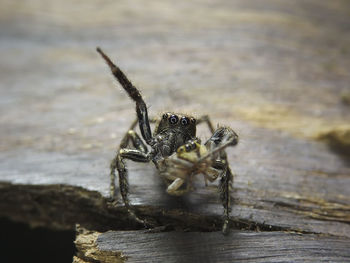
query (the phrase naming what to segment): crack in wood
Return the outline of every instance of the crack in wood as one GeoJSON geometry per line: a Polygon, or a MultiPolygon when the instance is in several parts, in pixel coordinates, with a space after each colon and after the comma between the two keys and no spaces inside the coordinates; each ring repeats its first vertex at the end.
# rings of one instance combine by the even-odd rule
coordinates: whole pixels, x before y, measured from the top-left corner
{"type": "MultiPolygon", "coordinates": [[[[78,187],[66,185],[16,185],[8,183],[0,183],[0,197],[3,201],[0,205],[0,216],[4,216],[16,221],[24,222],[34,226],[41,226],[60,230],[65,229],[73,229],[77,223],[83,226],[97,231],[118,230],[133,230],[142,229],[144,227],[132,221],[123,206],[113,206],[99,193],[95,191],[91,191],[78,187]]],[[[185,231],[197,231],[210,232],[220,230],[222,222],[220,216],[190,213],[180,209],[167,209],[148,206],[137,206],[136,208],[139,214],[155,224],[155,226],[165,226],[166,231],[176,230],[185,231]]],[[[300,229],[292,228],[257,222],[253,220],[248,220],[244,218],[232,217],[230,223],[232,228],[243,230],[268,231],[292,231],[304,233],[313,233],[300,229]]]]}

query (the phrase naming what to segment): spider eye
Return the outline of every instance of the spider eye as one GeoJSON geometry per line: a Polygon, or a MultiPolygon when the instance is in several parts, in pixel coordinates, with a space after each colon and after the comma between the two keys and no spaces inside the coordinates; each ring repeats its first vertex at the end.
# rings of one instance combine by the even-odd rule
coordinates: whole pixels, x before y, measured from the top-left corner
{"type": "Polygon", "coordinates": [[[195,142],[192,141],[191,144],[191,148],[192,150],[196,149],[196,145],[195,142]]]}
{"type": "Polygon", "coordinates": [[[185,150],[183,146],[182,146],[178,148],[177,152],[180,153],[184,152],[184,150],[185,150]]]}
{"type": "Polygon", "coordinates": [[[188,144],[187,145],[186,143],[185,148],[188,153],[191,149],[191,146],[188,144]]]}
{"type": "Polygon", "coordinates": [[[196,119],[192,118],[190,119],[192,120],[190,120],[192,124],[195,124],[196,123],[196,119]]]}
{"type": "Polygon", "coordinates": [[[178,121],[178,116],[174,115],[171,115],[170,119],[169,117],[169,122],[172,124],[176,124],[178,121]]]}
{"type": "Polygon", "coordinates": [[[185,126],[189,124],[189,119],[186,117],[182,117],[181,119],[181,123],[184,127],[185,126]]]}
{"type": "Polygon", "coordinates": [[[168,114],[166,113],[165,114],[164,113],[162,117],[165,121],[168,117],[168,114]]]}

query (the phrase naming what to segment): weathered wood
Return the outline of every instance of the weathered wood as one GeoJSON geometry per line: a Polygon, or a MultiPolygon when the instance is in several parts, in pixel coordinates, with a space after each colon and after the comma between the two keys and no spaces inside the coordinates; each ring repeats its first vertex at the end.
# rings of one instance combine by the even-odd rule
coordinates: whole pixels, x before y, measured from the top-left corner
{"type": "Polygon", "coordinates": [[[224,238],[220,232],[201,233],[197,232],[187,232],[145,233],[145,231],[110,231],[102,234],[88,231],[81,231],[76,240],[76,245],[80,253],[75,257],[73,262],[169,262],[231,262],[236,261],[255,262],[348,262],[350,258],[350,238],[329,237],[314,235],[302,235],[294,233],[280,232],[257,232],[235,231],[224,238]]]}
{"type": "MultiPolygon", "coordinates": [[[[341,0],[321,2],[317,0],[287,2],[270,0],[254,1],[217,1],[213,3],[189,1],[175,6],[172,1],[154,0],[146,4],[126,4],[120,0],[103,4],[90,1],[76,2],[62,1],[48,5],[39,0],[23,1],[1,0],[0,89],[0,215],[33,225],[72,230],[76,222],[92,230],[135,230],[143,227],[130,221],[119,199],[112,205],[107,200],[109,184],[109,163],[121,138],[135,116],[134,105],[123,91],[116,90],[108,69],[94,49],[100,45],[141,90],[152,116],[168,110],[192,113],[196,116],[209,113],[214,123],[230,126],[240,134],[240,145],[228,150],[229,161],[236,175],[232,195],[232,227],[237,238],[252,237],[245,239],[248,244],[270,235],[274,243],[281,240],[297,250],[295,239],[325,248],[320,254],[334,257],[331,251],[350,239],[350,161],[349,157],[350,109],[348,101],[350,80],[350,36],[349,3],[341,0]],[[303,235],[294,235],[275,231],[295,231],[303,235]],[[259,230],[263,232],[247,233],[241,230],[259,230]]],[[[140,215],[169,230],[216,231],[220,229],[222,210],[215,184],[206,188],[202,179],[198,180],[195,192],[181,198],[168,196],[152,165],[128,162],[131,194],[130,199],[140,215]]],[[[218,243],[223,242],[216,233],[197,234],[197,238],[207,235],[218,243]]],[[[211,136],[204,125],[198,130],[201,139],[211,136]]],[[[301,255],[319,259],[309,246],[301,255]]],[[[247,245],[247,259],[258,252],[247,245]]],[[[184,238],[187,234],[174,232],[168,234],[184,238]]],[[[166,232],[154,236],[167,237],[166,232]]],[[[282,257],[285,251],[275,252],[282,257]]]]}

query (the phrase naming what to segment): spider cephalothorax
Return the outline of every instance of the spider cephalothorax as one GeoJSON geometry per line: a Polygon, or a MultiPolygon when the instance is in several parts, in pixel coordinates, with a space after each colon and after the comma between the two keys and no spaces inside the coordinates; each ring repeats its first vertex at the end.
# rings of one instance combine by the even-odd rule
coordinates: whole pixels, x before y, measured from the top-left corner
{"type": "Polygon", "coordinates": [[[154,160],[158,160],[169,156],[175,152],[177,148],[196,136],[196,119],[191,116],[187,115],[171,113],[164,113],[161,118],[158,122],[154,132],[154,144],[152,145],[154,157],[154,160]]]}
{"type": "Polygon", "coordinates": [[[206,186],[208,181],[212,182],[220,176],[220,196],[224,209],[224,216],[223,233],[226,233],[228,229],[230,206],[230,187],[233,180],[233,176],[227,160],[226,154],[224,148],[238,144],[238,136],[230,127],[220,127],[215,130],[208,116],[203,116],[197,119],[188,115],[168,112],[163,114],[159,119],[149,119],[146,105],[138,89],[134,87],[121,70],[104,54],[99,47],[97,50],[105,60],[109,66],[113,74],[131,98],[136,104],[137,120],[133,122],[130,128],[121,141],[117,154],[111,163],[111,176],[110,193],[112,198],[115,199],[115,170],[118,171],[120,191],[126,207],[130,215],[138,222],[148,225],[145,221],[137,217],[129,203],[128,194],[128,185],[127,172],[124,159],[129,159],[138,162],[153,162],[168,186],[166,191],[172,195],[182,195],[192,190],[192,182],[195,175],[203,174],[206,186]],[[212,135],[203,145],[196,135],[196,126],[203,122],[207,124],[212,134],[212,135]],[[134,130],[138,122],[143,140],[134,130]],[[157,123],[153,135],[150,126],[151,122],[157,123]],[[150,146],[151,150],[149,150],[146,144],[150,146]]]}

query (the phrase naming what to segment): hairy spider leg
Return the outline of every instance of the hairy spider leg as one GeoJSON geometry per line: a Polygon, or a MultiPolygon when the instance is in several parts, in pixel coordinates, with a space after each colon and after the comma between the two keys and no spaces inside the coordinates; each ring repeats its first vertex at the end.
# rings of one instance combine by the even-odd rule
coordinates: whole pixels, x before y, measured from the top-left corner
{"type": "MultiPolygon", "coordinates": [[[[127,171],[123,160],[128,159],[140,162],[149,162],[151,158],[148,153],[147,147],[144,144],[138,135],[133,131],[136,125],[137,121],[133,121],[131,128],[123,138],[116,156],[111,163],[111,171],[110,173],[111,177],[110,192],[113,199],[115,198],[115,169],[118,170],[120,190],[125,205],[130,215],[137,221],[145,224],[145,221],[139,219],[132,210],[128,198],[128,180],[127,171]],[[137,149],[126,149],[130,138],[133,142],[133,146],[137,149]]],[[[130,82],[126,76],[110,59],[99,47],[96,50],[102,57],[110,68],[112,73],[133,101],[135,101],[136,105],[137,118],[142,136],[148,145],[153,145],[152,135],[146,104],[137,88],[130,82]]]]}
{"type": "MultiPolygon", "coordinates": [[[[115,183],[115,171],[117,167],[117,156],[120,150],[121,149],[126,148],[129,146],[130,140],[131,140],[134,147],[144,153],[148,153],[148,151],[147,147],[143,142],[136,132],[134,130],[139,119],[135,119],[132,123],[128,131],[124,136],[119,146],[117,154],[113,159],[110,165],[110,196],[112,200],[116,200],[115,183]]],[[[128,185],[128,181],[127,178],[123,178],[123,185],[128,185]]],[[[155,123],[157,120],[157,118],[150,118],[150,123],[155,123]]],[[[122,188],[121,184],[122,184],[120,179],[120,188],[122,188]]],[[[123,187],[124,189],[126,188],[127,189],[129,187],[123,187]]],[[[124,196],[123,199],[124,201],[124,196]]]]}
{"type": "MultiPolygon", "coordinates": [[[[227,161],[227,156],[225,151],[221,150],[217,159],[214,160],[212,167],[222,171],[221,176],[220,174],[221,179],[219,184],[220,196],[221,201],[224,208],[224,223],[222,229],[223,234],[228,234],[229,216],[231,210],[230,199],[230,187],[232,187],[233,179],[233,175],[231,170],[227,161]]],[[[238,141],[238,137],[236,133],[232,129],[228,127],[219,127],[214,133],[205,144],[209,151],[209,152],[215,152],[218,148],[237,145],[238,141]]]]}
{"type": "MultiPolygon", "coordinates": [[[[131,140],[132,143],[135,149],[147,155],[148,151],[148,150],[146,146],[139,136],[134,130],[130,129],[124,136],[122,140],[118,149],[117,155],[115,157],[112,161],[110,165],[110,180],[111,178],[110,187],[110,197],[114,200],[116,199],[115,186],[115,170],[117,167],[118,154],[119,154],[121,149],[127,149],[131,140]]],[[[124,182],[125,180],[126,185],[128,184],[127,179],[123,179],[124,182]]],[[[121,185],[121,180],[120,183],[121,185]]]]}
{"type": "Polygon", "coordinates": [[[111,169],[110,173],[111,179],[110,190],[110,194],[112,199],[116,199],[115,186],[115,170],[118,169],[119,181],[119,185],[122,198],[125,205],[127,209],[129,214],[133,217],[134,220],[145,225],[146,225],[145,221],[138,218],[133,210],[130,205],[128,197],[129,188],[128,179],[128,175],[124,159],[129,159],[138,162],[149,162],[151,158],[149,155],[147,147],[140,138],[134,130],[129,130],[122,140],[121,144],[116,156],[112,161],[110,167],[111,169]],[[135,149],[127,149],[130,139],[135,149]]]}
{"type": "MultiPolygon", "coordinates": [[[[132,123],[130,126],[129,130],[127,131],[131,130],[134,130],[138,122],[138,118],[136,118],[132,123]]],[[[155,123],[159,121],[159,118],[155,117],[150,117],[149,119],[149,123],[155,123]]]]}
{"type": "MultiPolygon", "coordinates": [[[[219,184],[220,192],[220,198],[222,202],[224,209],[224,222],[222,230],[223,234],[227,234],[228,230],[229,218],[229,214],[231,209],[230,202],[230,188],[232,185],[234,176],[229,166],[227,159],[227,153],[222,149],[219,153],[219,158],[213,162],[212,167],[218,169],[222,171],[221,175],[220,186],[219,184]]],[[[234,131],[229,128],[225,127],[220,127],[215,131],[214,127],[208,115],[204,115],[197,119],[197,124],[206,123],[211,133],[214,133],[205,144],[209,150],[213,151],[215,148],[220,146],[223,142],[232,139],[232,146],[238,143],[238,136],[234,131]]]]}
{"type": "Polygon", "coordinates": [[[112,73],[130,97],[136,104],[136,109],[139,125],[141,132],[142,136],[148,145],[152,145],[153,143],[151,130],[148,116],[147,107],[138,89],[130,82],[126,76],[110,59],[98,46],[97,51],[102,57],[110,68],[112,73]]]}

